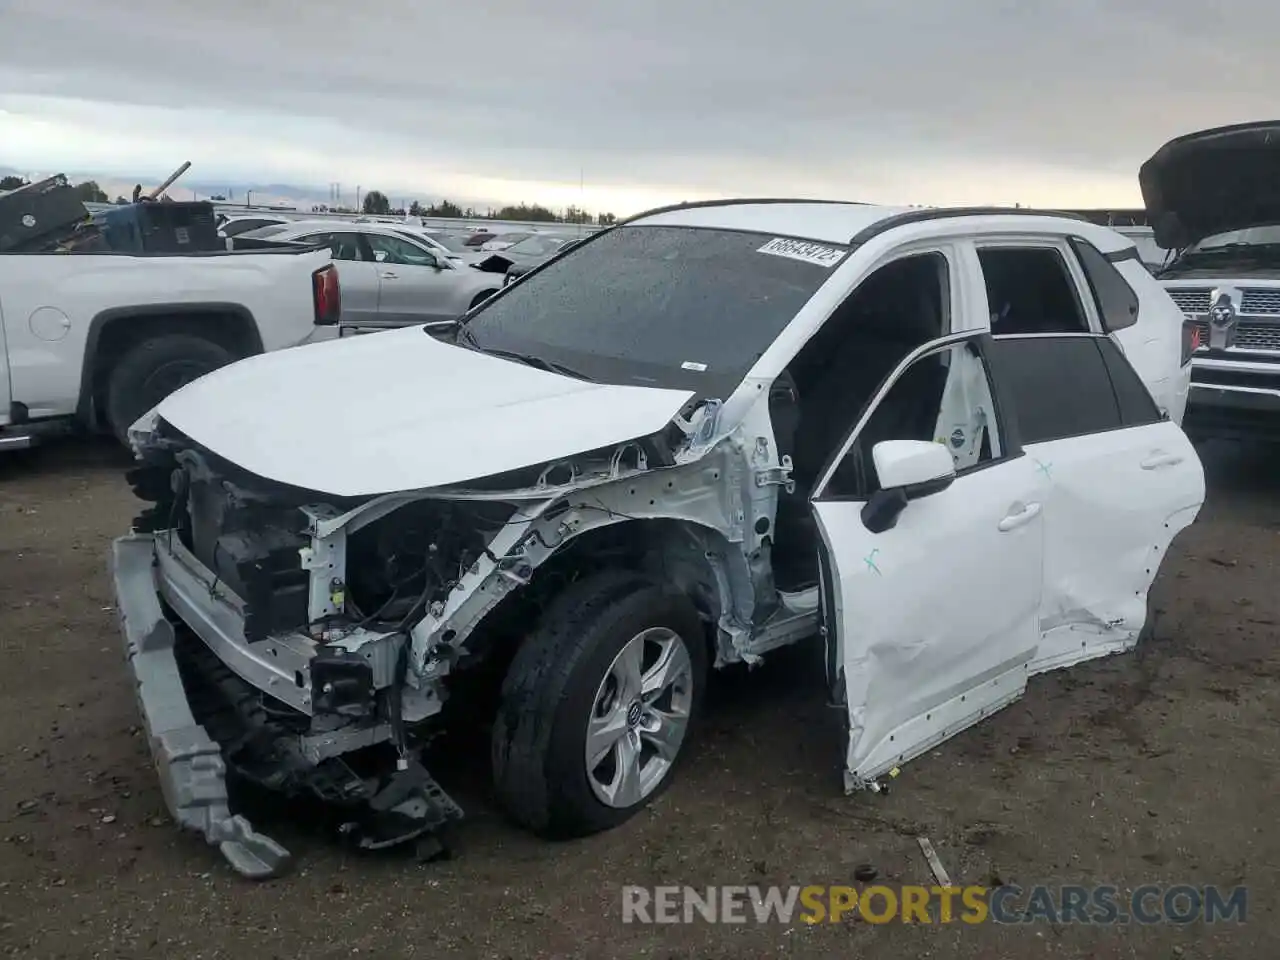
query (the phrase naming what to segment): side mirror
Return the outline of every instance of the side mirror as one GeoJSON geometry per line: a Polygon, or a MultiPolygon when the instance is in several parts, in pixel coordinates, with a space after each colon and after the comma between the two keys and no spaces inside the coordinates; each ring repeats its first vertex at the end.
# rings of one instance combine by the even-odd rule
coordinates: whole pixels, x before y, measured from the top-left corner
{"type": "Polygon", "coordinates": [[[385,250],[374,250],[374,258],[377,263],[382,263],[387,259],[387,254],[385,250]]]}
{"type": "Polygon", "coordinates": [[[881,487],[871,497],[861,511],[861,519],[869,531],[879,533],[892,528],[909,501],[941,492],[951,485],[955,478],[955,464],[950,452],[941,444],[927,441],[896,440],[877,443],[871,453],[881,487]]]}

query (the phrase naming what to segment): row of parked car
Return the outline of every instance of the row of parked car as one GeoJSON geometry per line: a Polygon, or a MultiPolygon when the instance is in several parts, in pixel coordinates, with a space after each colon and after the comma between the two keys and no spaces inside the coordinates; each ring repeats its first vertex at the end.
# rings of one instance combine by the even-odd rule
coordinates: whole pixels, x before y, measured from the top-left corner
{"type": "Polygon", "coordinates": [[[344,222],[331,219],[289,220],[282,218],[244,217],[230,220],[219,229],[223,237],[328,246],[342,282],[342,326],[346,331],[363,332],[419,323],[447,326],[526,271],[573,245],[579,238],[555,234],[531,232],[494,233],[484,230],[465,236],[449,231],[425,226],[415,218],[399,223],[364,219],[344,222]]]}

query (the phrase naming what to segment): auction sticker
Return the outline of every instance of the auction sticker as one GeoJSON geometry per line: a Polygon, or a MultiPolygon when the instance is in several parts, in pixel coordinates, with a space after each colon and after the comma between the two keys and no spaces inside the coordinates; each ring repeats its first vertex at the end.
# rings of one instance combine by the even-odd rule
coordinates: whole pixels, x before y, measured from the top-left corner
{"type": "Polygon", "coordinates": [[[784,257],[814,264],[828,269],[844,258],[845,250],[804,241],[784,238],[774,238],[757,250],[760,253],[784,257]]]}

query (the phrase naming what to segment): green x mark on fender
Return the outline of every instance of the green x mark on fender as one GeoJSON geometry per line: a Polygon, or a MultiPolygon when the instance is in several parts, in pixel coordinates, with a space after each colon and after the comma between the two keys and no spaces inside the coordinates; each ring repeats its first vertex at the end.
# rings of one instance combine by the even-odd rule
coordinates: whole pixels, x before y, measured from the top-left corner
{"type": "Polygon", "coordinates": [[[883,575],[875,561],[875,557],[879,552],[879,548],[874,548],[864,559],[868,569],[874,572],[877,576],[883,575]]]}

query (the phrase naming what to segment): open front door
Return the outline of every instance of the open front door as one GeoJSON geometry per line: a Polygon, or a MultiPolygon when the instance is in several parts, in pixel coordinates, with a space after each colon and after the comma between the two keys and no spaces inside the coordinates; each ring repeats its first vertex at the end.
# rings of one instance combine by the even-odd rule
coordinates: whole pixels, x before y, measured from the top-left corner
{"type": "Polygon", "coordinates": [[[1038,615],[1042,582],[1044,478],[1004,423],[984,357],[989,334],[972,333],[944,338],[920,348],[903,361],[868,408],[817,484],[813,504],[824,550],[828,656],[834,690],[843,689],[849,717],[846,787],[854,790],[1021,696],[1039,639],[1038,615]]]}

